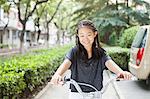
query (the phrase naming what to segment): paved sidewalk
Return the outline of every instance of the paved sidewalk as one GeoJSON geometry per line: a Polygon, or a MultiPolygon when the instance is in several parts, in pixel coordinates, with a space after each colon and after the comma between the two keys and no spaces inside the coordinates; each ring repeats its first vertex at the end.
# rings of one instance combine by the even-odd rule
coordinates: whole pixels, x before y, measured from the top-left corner
{"type": "MultiPolygon", "coordinates": [[[[34,99],[68,99],[69,87],[68,85],[60,86],[56,86],[48,84],[44,89],[40,92],[39,93],[34,99]]],[[[119,99],[115,89],[112,83],[111,83],[108,87],[106,91],[103,95],[103,99],[119,99]]],[[[110,79],[109,76],[108,72],[106,71],[104,71],[104,83],[103,81],[104,85],[105,85],[108,80],[110,79]]],[[[68,71],[65,75],[69,76],[69,75],[68,71]]]]}

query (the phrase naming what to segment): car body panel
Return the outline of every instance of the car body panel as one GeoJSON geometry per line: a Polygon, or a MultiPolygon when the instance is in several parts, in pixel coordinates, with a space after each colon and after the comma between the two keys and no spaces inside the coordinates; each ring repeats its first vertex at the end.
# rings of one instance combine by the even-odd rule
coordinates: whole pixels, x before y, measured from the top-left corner
{"type": "Polygon", "coordinates": [[[137,53],[139,49],[140,48],[137,48],[133,46],[131,46],[130,55],[129,67],[129,71],[135,75],[138,79],[147,79],[149,77],[150,73],[150,25],[146,25],[148,26],[143,26],[140,28],[147,28],[147,32],[146,41],[144,49],[144,52],[140,63],[138,67],[136,63],[135,63],[136,61],[137,53]]]}

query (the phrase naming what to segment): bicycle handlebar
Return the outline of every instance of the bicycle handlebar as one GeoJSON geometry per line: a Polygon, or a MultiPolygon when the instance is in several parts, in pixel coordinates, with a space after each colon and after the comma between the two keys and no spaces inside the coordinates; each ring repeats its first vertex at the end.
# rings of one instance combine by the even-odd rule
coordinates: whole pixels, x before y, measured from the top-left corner
{"type": "MultiPolygon", "coordinates": [[[[96,91],[98,91],[98,89],[91,85],[90,84],[77,82],[74,80],[73,79],[64,77],[64,81],[63,79],[65,85],[66,82],[69,82],[74,85],[78,92],[81,93],[82,93],[82,90],[79,85],[82,85],[87,86],[95,90],[96,91]]],[[[117,80],[117,78],[113,78],[109,80],[106,84],[106,86],[105,84],[101,91],[102,94],[105,92],[110,83],[116,80],[117,80]]]]}

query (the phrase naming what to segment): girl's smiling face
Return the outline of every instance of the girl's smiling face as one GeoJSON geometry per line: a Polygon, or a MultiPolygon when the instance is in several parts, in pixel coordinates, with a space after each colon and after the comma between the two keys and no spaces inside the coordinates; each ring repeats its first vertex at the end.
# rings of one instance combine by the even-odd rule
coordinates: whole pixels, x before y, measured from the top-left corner
{"type": "Polygon", "coordinates": [[[92,47],[93,41],[94,43],[94,38],[96,37],[97,33],[98,32],[93,32],[93,30],[87,27],[83,27],[78,30],[78,35],[80,43],[86,48],[89,47],[87,48],[92,47]]]}

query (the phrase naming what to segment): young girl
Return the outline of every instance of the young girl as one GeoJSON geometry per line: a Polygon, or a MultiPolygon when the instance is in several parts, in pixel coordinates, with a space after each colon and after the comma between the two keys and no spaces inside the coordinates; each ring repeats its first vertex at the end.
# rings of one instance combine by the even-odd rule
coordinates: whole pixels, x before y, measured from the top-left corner
{"type": "MultiPolygon", "coordinates": [[[[98,34],[98,32],[93,23],[89,20],[83,20],[78,23],[77,27],[76,42],[76,46],[69,51],[66,55],[66,59],[64,61],[57,70],[55,74],[53,76],[51,80],[51,83],[55,84],[59,84],[60,83],[62,78],[62,74],[68,69],[72,70],[71,71],[71,78],[78,82],[85,83],[92,85],[98,89],[100,91],[102,88],[103,87],[102,83],[103,79],[103,70],[106,68],[113,72],[117,75],[122,75],[125,80],[127,80],[131,78],[131,74],[129,72],[125,71],[124,71],[107,55],[105,50],[99,45],[98,34]]],[[[73,85],[70,86],[71,91],[70,94],[69,99],[81,99],[79,93],[78,95],[77,91],[73,85]]],[[[84,86],[80,86],[83,91],[83,92],[88,93],[93,92],[95,91],[91,88],[84,86]]]]}

